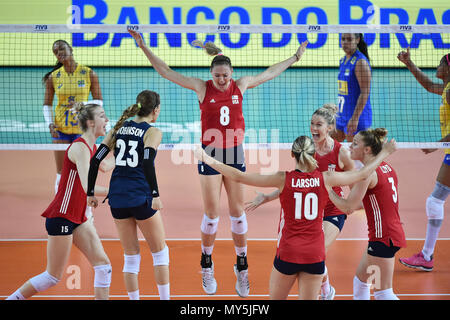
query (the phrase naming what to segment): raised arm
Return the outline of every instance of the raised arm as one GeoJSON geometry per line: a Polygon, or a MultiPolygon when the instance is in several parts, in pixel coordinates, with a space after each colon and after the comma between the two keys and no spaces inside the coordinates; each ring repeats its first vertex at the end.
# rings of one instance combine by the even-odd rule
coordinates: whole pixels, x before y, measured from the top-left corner
{"type": "Polygon", "coordinates": [[[173,70],[160,58],[155,55],[145,44],[140,34],[133,30],[128,30],[129,32],[135,40],[137,44],[142,50],[154,68],[162,77],[183,87],[195,91],[199,96],[203,91],[203,97],[206,90],[206,86],[204,81],[200,79],[191,77],[187,77],[173,70]]]}
{"type": "Polygon", "coordinates": [[[287,59],[276,64],[271,66],[261,73],[257,75],[253,76],[245,76],[237,80],[236,83],[243,94],[247,90],[245,89],[253,88],[263,83],[273,79],[278,76],[293,64],[299,61],[306,49],[308,41],[304,41],[301,45],[297,50],[295,54],[287,59]]]}
{"type": "Polygon", "coordinates": [[[276,190],[268,194],[260,193],[262,192],[257,192],[257,196],[251,201],[245,203],[245,210],[246,212],[250,212],[261,206],[261,205],[279,198],[280,191],[281,190],[277,189],[276,190]]]}
{"type": "Polygon", "coordinates": [[[371,180],[372,175],[367,179],[365,179],[354,184],[350,192],[349,196],[345,199],[336,194],[330,187],[328,190],[329,198],[336,206],[339,209],[345,213],[350,214],[361,207],[361,203],[364,196],[372,179],[371,180]]]}
{"type": "Polygon", "coordinates": [[[386,157],[393,153],[396,149],[396,143],[394,139],[390,140],[392,141],[387,142],[383,145],[383,149],[379,152],[377,156],[375,157],[362,168],[358,171],[332,172],[328,171],[323,173],[325,183],[327,187],[339,186],[344,185],[350,185],[361,180],[367,179],[376,169],[386,157]]]}
{"type": "Polygon", "coordinates": [[[206,153],[202,148],[198,146],[195,151],[194,154],[197,159],[204,162],[225,176],[231,179],[241,183],[253,186],[262,187],[276,187],[282,191],[284,184],[285,176],[285,172],[278,172],[271,175],[263,175],[255,173],[251,173],[243,172],[216,160],[208,155],[206,153]]]}
{"type": "Polygon", "coordinates": [[[398,60],[405,64],[408,69],[414,76],[419,83],[428,91],[435,94],[441,95],[444,89],[444,85],[441,83],[435,83],[422,71],[414,64],[410,57],[410,51],[409,46],[405,51],[401,51],[397,56],[398,60]]]}
{"type": "MultiPolygon", "coordinates": [[[[78,142],[73,144],[68,153],[68,156],[71,161],[76,164],[78,173],[82,187],[87,194],[88,186],[88,175],[90,163],[90,152],[86,145],[82,143],[78,142]]],[[[95,193],[101,195],[107,195],[108,191],[108,188],[101,186],[95,185],[95,193]]]]}

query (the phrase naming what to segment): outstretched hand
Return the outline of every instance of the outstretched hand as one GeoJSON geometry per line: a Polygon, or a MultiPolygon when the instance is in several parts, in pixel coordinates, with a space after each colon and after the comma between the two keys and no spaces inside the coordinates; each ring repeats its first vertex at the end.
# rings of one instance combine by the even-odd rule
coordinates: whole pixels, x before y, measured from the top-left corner
{"type": "Polygon", "coordinates": [[[128,29],[128,31],[130,34],[134,39],[139,47],[142,48],[144,46],[144,42],[142,37],[140,33],[134,30],[128,29]]]}
{"type": "Polygon", "coordinates": [[[299,60],[300,60],[302,56],[306,50],[307,44],[310,43],[306,40],[307,41],[302,42],[298,49],[297,50],[296,54],[299,60]]]}
{"type": "Polygon", "coordinates": [[[397,59],[406,65],[411,61],[410,56],[410,49],[409,47],[405,50],[407,51],[402,51],[397,55],[397,59]]]}
{"type": "Polygon", "coordinates": [[[252,201],[245,202],[245,209],[244,207],[245,212],[250,212],[254,210],[260,206],[264,201],[265,200],[265,196],[264,193],[263,193],[256,191],[257,195],[252,201]]]}
{"type": "Polygon", "coordinates": [[[385,142],[383,146],[383,150],[385,150],[390,154],[391,154],[397,150],[397,144],[395,139],[391,139],[390,141],[385,142]]]}
{"type": "Polygon", "coordinates": [[[209,164],[212,162],[212,158],[208,155],[202,147],[198,146],[197,146],[194,151],[194,154],[195,158],[207,164],[209,164]]]}

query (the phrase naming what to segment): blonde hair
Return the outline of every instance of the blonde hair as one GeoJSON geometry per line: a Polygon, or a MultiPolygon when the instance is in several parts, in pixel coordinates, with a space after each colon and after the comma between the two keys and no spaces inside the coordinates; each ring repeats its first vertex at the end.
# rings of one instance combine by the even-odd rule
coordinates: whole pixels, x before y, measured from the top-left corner
{"type": "Polygon", "coordinates": [[[292,152],[298,163],[302,164],[306,166],[310,169],[313,170],[318,167],[318,163],[314,157],[315,153],[315,146],[311,138],[306,136],[298,136],[293,143],[292,148],[292,152]]]}
{"type": "Polygon", "coordinates": [[[314,112],[312,116],[317,115],[323,117],[328,124],[329,125],[335,126],[336,122],[336,116],[338,109],[336,105],[332,103],[329,103],[325,104],[314,112]]]}
{"type": "Polygon", "coordinates": [[[123,125],[126,120],[137,115],[141,117],[146,117],[157,108],[160,104],[160,98],[159,94],[153,91],[145,90],[140,92],[136,98],[136,103],[130,106],[123,111],[122,115],[116,123],[112,130],[111,139],[108,144],[109,149],[111,150],[115,147],[116,139],[116,134],[123,125]]]}
{"type": "Polygon", "coordinates": [[[231,59],[223,54],[222,49],[216,46],[213,42],[209,41],[203,44],[200,40],[195,40],[191,42],[191,46],[192,45],[196,47],[199,47],[205,50],[207,54],[211,56],[215,56],[211,64],[211,70],[214,66],[219,65],[227,65],[231,68],[232,68],[231,59]]]}
{"type": "Polygon", "coordinates": [[[382,148],[387,136],[388,130],[384,128],[376,128],[374,129],[369,129],[362,131],[361,130],[358,134],[362,137],[362,140],[365,146],[367,146],[371,147],[372,153],[373,155],[377,155],[382,149],[382,148]]]}
{"type": "Polygon", "coordinates": [[[91,104],[93,103],[85,104],[82,102],[75,102],[72,108],[72,112],[76,112],[76,116],[75,117],[79,123],[79,125],[82,131],[86,132],[88,128],[87,123],[88,120],[94,120],[95,114],[95,109],[102,106],[95,104],[91,104]]]}

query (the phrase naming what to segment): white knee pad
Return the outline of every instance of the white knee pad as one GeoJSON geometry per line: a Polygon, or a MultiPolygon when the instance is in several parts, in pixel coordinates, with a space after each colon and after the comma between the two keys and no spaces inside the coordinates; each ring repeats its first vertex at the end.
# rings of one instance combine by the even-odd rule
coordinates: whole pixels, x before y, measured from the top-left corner
{"type": "Polygon", "coordinates": [[[169,250],[167,246],[167,244],[164,249],[158,252],[154,253],[152,253],[153,261],[153,265],[156,266],[160,266],[169,265],[169,250]]]}
{"type": "Polygon", "coordinates": [[[95,275],[94,280],[94,287],[98,287],[103,288],[110,287],[111,282],[112,268],[110,264],[106,264],[108,265],[104,265],[94,266],[95,275]]]}
{"type": "Polygon", "coordinates": [[[426,212],[428,219],[442,220],[444,217],[444,205],[445,201],[436,198],[431,195],[427,198],[426,205],[426,212]]]}
{"type": "Polygon", "coordinates": [[[218,228],[219,218],[220,217],[217,217],[213,219],[209,218],[206,214],[204,214],[201,225],[201,230],[204,234],[208,234],[211,235],[216,233],[218,228]]]}
{"type": "Polygon", "coordinates": [[[236,234],[241,234],[239,235],[245,234],[248,230],[248,226],[247,222],[246,215],[244,212],[240,217],[234,217],[230,216],[231,224],[231,231],[236,234]]]}
{"type": "Polygon", "coordinates": [[[140,270],[140,266],[141,256],[140,254],[132,255],[128,255],[124,254],[124,264],[122,272],[130,273],[134,274],[138,274],[140,270]]]}
{"type": "Polygon", "coordinates": [[[39,292],[44,291],[51,287],[56,285],[60,280],[56,278],[51,275],[46,271],[34,277],[29,280],[32,286],[39,292]]]}

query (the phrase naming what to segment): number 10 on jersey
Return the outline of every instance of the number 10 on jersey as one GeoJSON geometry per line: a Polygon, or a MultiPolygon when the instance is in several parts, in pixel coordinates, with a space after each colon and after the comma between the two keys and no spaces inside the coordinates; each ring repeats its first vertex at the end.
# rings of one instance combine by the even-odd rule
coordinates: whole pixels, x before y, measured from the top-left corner
{"type": "Polygon", "coordinates": [[[303,219],[303,217],[308,220],[313,220],[317,218],[318,214],[318,198],[317,194],[313,193],[308,193],[304,196],[303,193],[295,192],[294,191],[295,207],[295,219],[303,219]]]}

